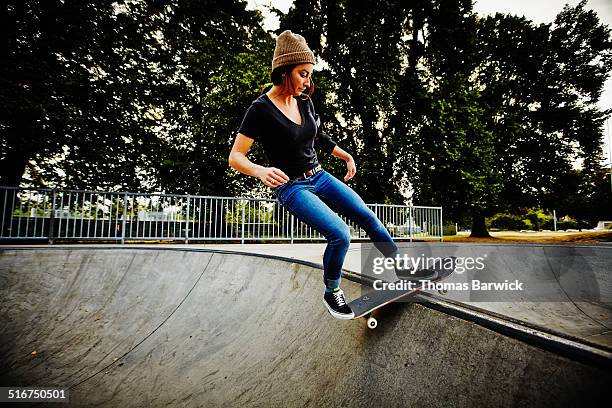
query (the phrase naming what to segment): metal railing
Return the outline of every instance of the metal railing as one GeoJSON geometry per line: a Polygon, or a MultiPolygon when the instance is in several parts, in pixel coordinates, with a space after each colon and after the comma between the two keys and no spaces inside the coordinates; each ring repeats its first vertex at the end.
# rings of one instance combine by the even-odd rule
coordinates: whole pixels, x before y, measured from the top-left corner
{"type": "MultiPolygon", "coordinates": [[[[54,240],[85,241],[90,240],[121,241],[163,240],[198,241],[277,241],[324,240],[323,236],[291,214],[274,199],[158,194],[72,190],[28,189],[9,187],[0,187],[0,240],[23,240],[46,239],[52,244],[54,240]]],[[[442,240],[442,208],[438,207],[368,204],[394,238],[411,240],[416,239],[431,239],[442,240]]],[[[342,216],[350,227],[352,239],[366,239],[366,233],[353,222],[342,216]]]]}

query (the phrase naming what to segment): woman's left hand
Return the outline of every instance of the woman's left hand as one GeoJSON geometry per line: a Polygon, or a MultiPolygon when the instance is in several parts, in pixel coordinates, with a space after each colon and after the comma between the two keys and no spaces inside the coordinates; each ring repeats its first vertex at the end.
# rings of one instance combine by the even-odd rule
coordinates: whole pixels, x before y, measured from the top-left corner
{"type": "Polygon", "coordinates": [[[349,157],[346,161],[347,168],[347,172],[344,178],[345,182],[351,179],[355,176],[356,172],[356,165],[354,160],[352,156],[349,155],[349,157]]]}

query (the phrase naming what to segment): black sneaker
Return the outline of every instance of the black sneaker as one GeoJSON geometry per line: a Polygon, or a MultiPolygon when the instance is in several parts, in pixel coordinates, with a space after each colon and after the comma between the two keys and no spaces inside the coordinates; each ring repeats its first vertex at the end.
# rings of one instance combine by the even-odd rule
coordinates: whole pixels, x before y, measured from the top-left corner
{"type": "Polygon", "coordinates": [[[418,281],[423,280],[433,280],[437,278],[439,274],[435,270],[425,269],[414,270],[410,269],[406,270],[407,269],[402,269],[396,268],[396,274],[400,280],[418,281]]]}
{"type": "Polygon", "coordinates": [[[325,292],[324,297],[324,303],[328,310],[331,315],[336,318],[341,319],[350,319],[354,318],[354,313],[346,303],[343,291],[339,289],[332,292],[325,292]]]}

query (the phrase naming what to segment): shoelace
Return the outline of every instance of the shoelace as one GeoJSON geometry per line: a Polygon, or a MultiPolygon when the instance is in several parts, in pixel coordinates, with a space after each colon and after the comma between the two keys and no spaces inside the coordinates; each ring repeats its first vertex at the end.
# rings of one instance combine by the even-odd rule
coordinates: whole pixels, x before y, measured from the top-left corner
{"type": "Polygon", "coordinates": [[[337,306],[342,306],[346,304],[345,300],[343,296],[343,292],[341,291],[337,291],[339,292],[332,292],[336,302],[339,305],[337,306]]]}

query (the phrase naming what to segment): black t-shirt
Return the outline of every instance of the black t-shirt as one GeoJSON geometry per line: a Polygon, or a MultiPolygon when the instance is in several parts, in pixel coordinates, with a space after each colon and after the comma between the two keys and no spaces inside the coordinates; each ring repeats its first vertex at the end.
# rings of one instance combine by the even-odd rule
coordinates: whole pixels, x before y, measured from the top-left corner
{"type": "Polygon", "coordinates": [[[240,133],[261,143],[271,166],[281,169],[292,179],[313,168],[318,164],[315,148],[331,153],[336,144],[327,134],[323,133],[318,125],[319,121],[310,98],[295,97],[302,119],[302,124],[298,125],[282,113],[273,103],[265,93],[252,103],[245,115],[239,130],[240,133]]]}

